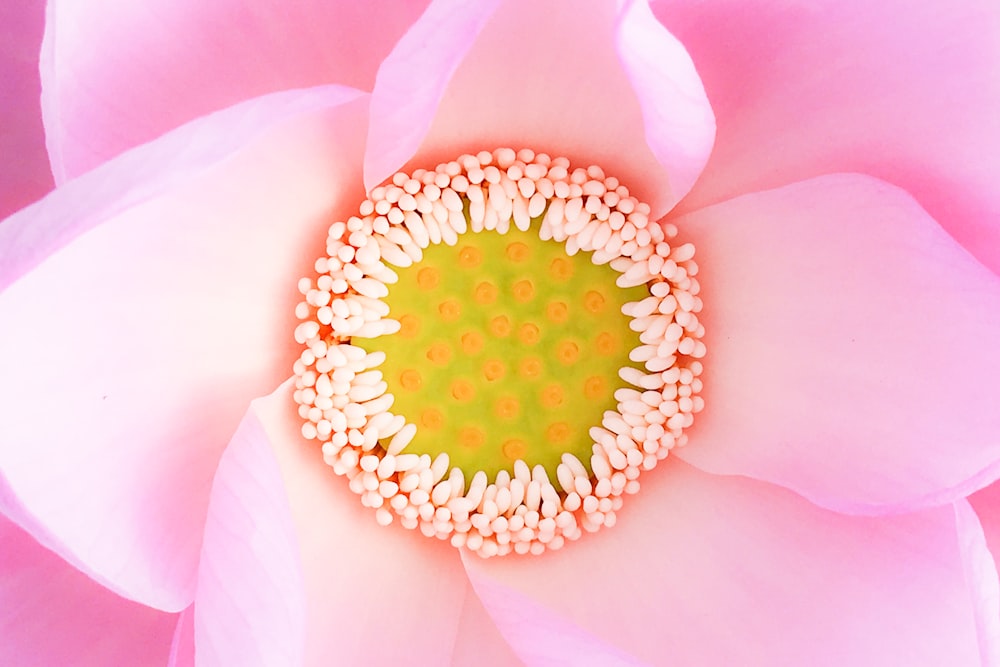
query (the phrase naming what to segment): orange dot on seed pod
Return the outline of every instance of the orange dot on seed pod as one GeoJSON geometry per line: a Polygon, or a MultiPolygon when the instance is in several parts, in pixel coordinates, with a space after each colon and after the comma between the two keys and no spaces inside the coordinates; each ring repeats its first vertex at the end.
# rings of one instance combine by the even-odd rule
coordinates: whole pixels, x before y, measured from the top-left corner
{"type": "Polygon", "coordinates": [[[584,298],[584,305],[587,310],[592,313],[598,313],[602,311],[605,305],[606,300],[604,296],[599,292],[592,290],[587,292],[584,298]]]}
{"type": "Polygon", "coordinates": [[[420,327],[420,319],[415,315],[407,313],[399,318],[400,325],[399,336],[406,338],[413,338],[418,334],[420,327]]]}
{"type": "Polygon", "coordinates": [[[485,434],[481,429],[473,427],[465,427],[459,430],[458,436],[460,445],[464,448],[472,450],[477,449],[485,443],[485,434]]]}
{"type": "Polygon", "coordinates": [[[413,369],[407,369],[402,371],[399,378],[401,386],[405,389],[411,391],[416,391],[422,386],[422,378],[419,372],[413,369]]]}
{"type": "Polygon", "coordinates": [[[459,302],[453,299],[449,299],[440,303],[438,307],[439,314],[442,320],[446,322],[452,322],[457,320],[461,315],[462,310],[459,302]]]}
{"type": "Polygon", "coordinates": [[[441,412],[433,408],[425,409],[421,414],[421,424],[428,429],[433,430],[438,430],[442,428],[444,424],[444,417],[441,412]]]}
{"type": "Polygon", "coordinates": [[[483,252],[474,246],[463,246],[459,252],[458,261],[459,265],[463,268],[475,268],[479,266],[483,259],[483,252]]]}
{"type": "Polygon", "coordinates": [[[609,332],[601,332],[596,338],[596,347],[599,354],[604,355],[611,355],[618,351],[619,347],[619,342],[615,335],[609,332]]]}
{"type": "Polygon", "coordinates": [[[563,403],[564,397],[564,392],[562,386],[555,384],[549,384],[542,390],[541,397],[541,402],[543,406],[550,409],[558,407],[563,403]]]}
{"type": "Polygon", "coordinates": [[[488,359],[483,366],[483,376],[489,381],[494,381],[504,377],[506,369],[503,362],[498,359],[488,359]]]}
{"type": "Polygon", "coordinates": [[[510,320],[506,315],[501,315],[491,319],[489,325],[489,329],[494,336],[502,338],[507,336],[511,333],[512,325],[510,320]]]}
{"type": "Polygon", "coordinates": [[[519,242],[514,242],[507,245],[506,250],[506,254],[509,259],[514,262],[520,262],[524,261],[529,257],[530,251],[526,244],[519,242]]]}
{"type": "Polygon", "coordinates": [[[542,368],[541,361],[536,357],[526,357],[520,362],[518,371],[521,376],[528,378],[536,378],[541,374],[542,368]]]}
{"type": "Polygon", "coordinates": [[[576,362],[579,357],[579,347],[575,342],[569,341],[563,341],[557,346],[556,353],[557,359],[564,364],[571,364],[576,362]]]}
{"type": "Polygon", "coordinates": [[[532,345],[537,344],[540,338],[540,331],[538,326],[533,323],[527,323],[519,327],[518,334],[519,340],[526,345],[532,345]]]}
{"type": "Polygon", "coordinates": [[[554,422],[547,427],[546,432],[546,437],[548,441],[557,444],[565,442],[567,440],[570,433],[570,426],[565,422],[559,421],[561,422],[554,422]]]}
{"type": "Polygon", "coordinates": [[[600,376],[591,376],[584,382],[584,394],[587,399],[596,400],[604,397],[606,393],[606,382],[604,378],[600,376]]]}
{"type": "Polygon", "coordinates": [[[573,265],[568,257],[557,257],[550,262],[549,269],[549,274],[556,280],[561,282],[567,280],[573,276],[573,265]]]}
{"type": "Polygon", "coordinates": [[[481,282],[475,287],[474,296],[475,301],[481,305],[490,304],[496,301],[498,294],[498,288],[493,284],[489,282],[481,282]]]}
{"type": "Polygon", "coordinates": [[[517,398],[512,396],[505,396],[498,399],[494,405],[494,412],[498,418],[508,420],[516,418],[520,411],[520,404],[517,398]]]}
{"type": "Polygon", "coordinates": [[[482,335],[476,331],[470,331],[461,336],[461,343],[463,351],[469,355],[474,355],[480,352],[483,348],[484,343],[482,335]]]}
{"type": "Polygon", "coordinates": [[[554,323],[564,323],[568,318],[568,307],[566,303],[561,301],[552,301],[546,307],[546,315],[548,319],[554,323]]]}
{"type": "Polygon", "coordinates": [[[417,283],[420,288],[426,290],[430,290],[436,288],[440,283],[440,275],[438,270],[433,267],[424,267],[419,270],[417,274],[417,283]]]}
{"type": "Polygon", "coordinates": [[[465,379],[460,378],[453,381],[450,387],[450,390],[452,397],[461,402],[466,402],[472,400],[475,395],[475,387],[471,382],[465,379]]]}
{"type": "Polygon", "coordinates": [[[502,445],[501,450],[506,458],[511,461],[515,461],[519,459],[523,459],[527,452],[527,445],[522,439],[516,438],[506,440],[502,445]]]}
{"type": "Polygon", "coordinates": [[[521,303],[527,303],[533,298],[535,292],[533,283],[529,280],[521,280],[514,283],[512,287],[512,292],[515,300],[521,303]]]}
{"type": "Polygon", "coordinates": [[[433,363],[439,365],[447,364],[451,357],[451,350],[446,344],[438,342],[431,345],[426,354],[427,359],[433,363]]]}

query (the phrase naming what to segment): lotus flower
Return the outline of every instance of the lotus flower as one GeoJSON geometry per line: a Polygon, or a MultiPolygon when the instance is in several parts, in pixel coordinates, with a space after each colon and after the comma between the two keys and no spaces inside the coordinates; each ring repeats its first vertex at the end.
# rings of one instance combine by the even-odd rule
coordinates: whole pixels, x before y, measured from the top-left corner
{"type": "MultiPolygon", "coordinates": [[[[14,665],[617,664],[1000,665],[1000,591],[991,551],[1000,550],[1000,410],[1000,243],[999,12],[994,2],[655,2],[311,2],[91,2],[49,2],[40,60],[45,140],[56,189],[0,224],[0,508],[3,512],[1,663],[14,665]],[[483,560],[407,531],[380,527],[302,441],[289,394],[295,280],[306,272],[331,217],[349,215],[370,189],[397,169],[500,145],[527,146],[606,166],[698,245],[707,325],[706,407],[686,447],[649,475],[614,527],[555,554],[483,560]]],[[[5,64],[24,84],[4,89],[4,147],[17,146],[38,121],[18,50],[5,64]]],[[[3,152],[4,204],[11,211],[47,189],[34,154],[3,152]]],[[[5,13],[39,26],[41,9],[7,1],[5,13]]]]}

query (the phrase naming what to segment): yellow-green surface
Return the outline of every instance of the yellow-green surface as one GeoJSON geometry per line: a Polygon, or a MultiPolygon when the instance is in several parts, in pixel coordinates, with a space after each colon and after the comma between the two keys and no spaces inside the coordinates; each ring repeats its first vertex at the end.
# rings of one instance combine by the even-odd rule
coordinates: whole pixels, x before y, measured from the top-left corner
{"type": "Polygon", "coordinates": [[[367,349],[384,351],[388,357],[382,368],[390,392],[397,398],[391,410],[417,425],[417,435],[406,451],[436,455],[443,450],[468,476],[482,468],[492,480],[500,469],[510,469],[517,458],[547,467],[552,480],[562,452],[573,452],[587,465],[592,449],[588,429],[600,423],[603,411],[615,408],[614,390],[623,384],[617,373],[639,341],[620,305],[649,295],[643,286],[622,291],[614,282],[618,274],[608,266],[594,266],[588,252],[569,257],[561,243],[540,240],[534,228],[527,233],[513,229],[504,236],[490,231],[460,236],[457,246],[433,245],[425,250],[422,262],[398,271],[400,282],[389,286],[390,317],[401,321],[401,332],[362,342],[367,349]]]}

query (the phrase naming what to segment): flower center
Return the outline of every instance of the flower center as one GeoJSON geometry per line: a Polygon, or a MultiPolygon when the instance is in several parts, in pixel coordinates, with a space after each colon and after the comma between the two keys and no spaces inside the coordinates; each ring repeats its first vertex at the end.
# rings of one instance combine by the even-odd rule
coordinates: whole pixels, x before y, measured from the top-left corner
{"type": "Polygon", "coordinates": [[[568,452],[589,465],[592,443],[588,431],[606,410],[614,410],[619,367],[631,364],[627,354],[641,343],[620,307],[649,295],[643,286],[620,290],[614,283],[617,275],[609,266],[590,263],[588,252],[567,256],[564,245],[515,228],[505,233],[464,234],[455,246],[440,244],[425,248],[421,262],[399,271],[399,281],[388,288],[389,316],[401,322],[400,332],[366,341],[365,349],[383,351],[387,357],[380,369],[395,400],[393,409],[417,425],[417,432],[406,450],[433,457],[446,450],[452,463],[468,473],[483,470],[492,481],[501,470],[512,471],[515,461],[544,466],[550,478],[555,480],[562,454],[568,452]]]}
{"type": "Polygon", "coordinates": [[[684,431],[704,404],[700,397],[704,331],[695,314],[701,310],[692,244],[671,245],[677,229],[648,222],[649,208],[598,167],[571,169],[567,160],[523,150],[500,149],[461,157],[434,169],[395,174],[391,183],[374,190],[355,216],[330,226],[326,256],[316,261],[317,279],[303,278],[295,338],[305,347],[294,369],[303,437],[321,442],[324,460],[349,482],[382,525],[399,522],[486,556],[510,553],[539,553],[614,523],[624,495],[639,491],[638,476],[687,440],[684,431]]]}

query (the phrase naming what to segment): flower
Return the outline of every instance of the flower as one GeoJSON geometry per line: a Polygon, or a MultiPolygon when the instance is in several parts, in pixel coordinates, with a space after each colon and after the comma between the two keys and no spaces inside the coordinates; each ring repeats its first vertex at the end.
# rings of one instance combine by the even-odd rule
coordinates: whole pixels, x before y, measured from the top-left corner
{"type": "Polygon", "coordinates": [[[5,586],[23,616],[5,618],[9,663],[51,649],[54,661],[163,662],[173,629],[173,664],[188,664],[195,643],[200,664],[384,663],[394,657],[423,664],[598,662],[905,664],[989,664],[998,651],[997,574],[987,547],[998,531],[990,487],[973,499],[987,532],[965,498],[997,479],[1000,298],[996,173],[996,8],[988,4],[730,3],[664,2],[646,5],[433,2],[425,8],[405,3],[369,16],[365,3],[319,3],[295,13],[284,3],[203,7],[173,0],[130,9],[52,3],[42,61],[46,137],[58,189],[0,224],[0,385],[6,414],[0,422],[1,507],[5,515],[5,586]],[[409,533],[380,529],[298,441],[287,395],[295,276],[303,275],[323,220],[357,204],[365,190],[399,167],[505,143],[541,147],[613,169],[697,243],[703,271],[711,364],[706,370],[706,408],[689,447],[654,474],[614,529],[550,557],[480,562],[409,533]],[[105,610],[112,647],[91,640],[94,627],[59,605],[59,597],[105,610]],[[109,589],[137,602],[125,603],[72,572],[36,540],[109,589]]]}

